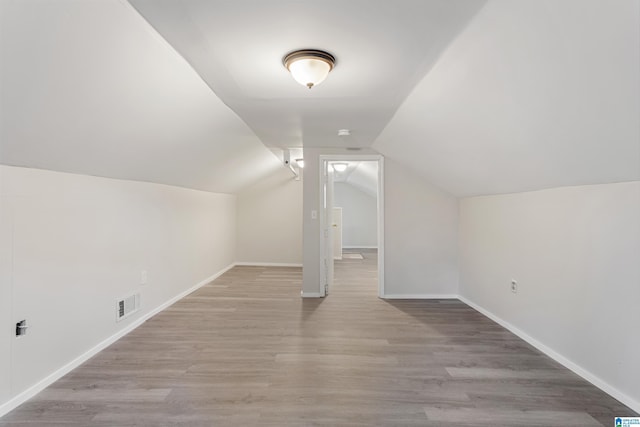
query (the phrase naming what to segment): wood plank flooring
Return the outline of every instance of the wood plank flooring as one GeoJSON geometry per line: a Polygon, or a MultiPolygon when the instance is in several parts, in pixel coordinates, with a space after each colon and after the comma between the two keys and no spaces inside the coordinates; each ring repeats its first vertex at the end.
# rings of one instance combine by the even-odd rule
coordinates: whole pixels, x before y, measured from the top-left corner
{"type": "Polygon", "coordinates": [[[459,301],[379,300],[377,291],[375,251],[362,251],[364,260],[348,259],[336,263],[336,282],[327,299],[300,299],[301,268],[237,267],[155,317],[0,420],[0,426],[469,426],[612,426],[614,416],[635,416],[634,412],[542,354],[518,338],[459,301]]]}

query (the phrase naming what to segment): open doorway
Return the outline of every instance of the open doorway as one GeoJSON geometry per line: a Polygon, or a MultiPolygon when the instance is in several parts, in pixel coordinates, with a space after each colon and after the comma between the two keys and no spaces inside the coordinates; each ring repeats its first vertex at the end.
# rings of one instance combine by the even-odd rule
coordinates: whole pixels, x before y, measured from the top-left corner
{"type": "Polygon", "coordinates": [[[359,281],[354,279],[366,279],[366,284],[372,284],[371,291],[380,297],[384,297],[384,287],[383,202],[383,157],[378,155],[351,156],[347,155],[320,155],[321,192],[320,210],[321,230],[321,279],[323,296],[329,295],[334,285],[341,286],[359,281]]]}

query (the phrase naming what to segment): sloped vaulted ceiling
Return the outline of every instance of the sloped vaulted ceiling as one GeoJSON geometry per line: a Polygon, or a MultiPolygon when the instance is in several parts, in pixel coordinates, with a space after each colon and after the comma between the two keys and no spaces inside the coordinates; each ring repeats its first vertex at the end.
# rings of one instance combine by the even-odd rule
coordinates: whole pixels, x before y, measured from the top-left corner
{"type": "Polygon", "coordinates": [[[458,196],[516,192],[561,186],[640,180],[640,2],[627,0],[529,1],[492,0],[480,11],[461,35],[452,43],[433,68],[416,87],[374,144],[374,148],[417,171],[428,180],[458,196]]]}
{"type": "Polygon", "coordinates": [[[251,127],[263,143],[271,147],[342,147],[346,142],[355,147],[369,147],[413,87],[432,66],[445,48],[484,4],[484,0],[403,0],[399,1],[351,0],[324,0],[320,2],[307,0],[129,0],[148,21],[197,71],[217,95],[251,127]],[[326,82],[310,90],[295,82],[283,66],[282,59],[290,50],[316,48],[329,51],[336,56],[337,64],[326,82]],[[346,141],[336,135],[340,128],[352,129],[352,136],[346,141]]]}
{"type": "Polygon", "coordinates": [[[0,163],[93,175],[163,183],[216,192],[234,192],[280,166],[279,162],[238,116],[219,100],[188,64],[161,38],[127,2],[115,0],[88,1],[60,0],[44,1],[0,0],[1,32],[0,163]]]}
{"type": "Polygon", "coordinates": [[[328,0],[320,3],[303,0],[121,0],[0,0],[1,36],[0,163],[170,184],[218,192],[235,192],[281,165],[265,146],[276,147],[371,147],[411,168],[437,186],[458,196],[515,192],[558,186],[640,180],[640,0],[400,0],[328,0]],[[280,60],[290,49],[324,48],[336,54],[339,63],[326,82],[310,91],[291,80],[280,60]],[[349,140],[336,137],[338,128],[351,128],[349,140]]]}

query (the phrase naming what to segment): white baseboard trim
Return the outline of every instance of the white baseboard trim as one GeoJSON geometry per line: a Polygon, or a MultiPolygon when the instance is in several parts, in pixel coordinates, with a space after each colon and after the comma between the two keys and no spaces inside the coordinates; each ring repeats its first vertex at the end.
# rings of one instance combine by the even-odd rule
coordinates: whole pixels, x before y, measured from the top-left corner
{"type": "Polygon", "coordinates": [[[162,304],[131,323],[111,336],[107,338],[70,362],[55,371],[46,377],[8,401],[0,405],[0,418],[9,412],[36,395],[50,385],[92,357],[132,331],[149,319],[191,293],[214,280],[232,268],[235,265],[231,264],[222,270],[205,279],[162,304]]]}
{"type": "Polygon", "coordinates": [[[301,293],[301,297],[304,298],[320,298],[324,296],[318,292],[306,292],[302,291],[301,293]]]}
{"type": "Polygon", "coordinates": [[[300,263],[278,263],[258,262],[237,262],[233,265],[238,266],[248,266],[269,267],[302,267],[304,266],[300,263]]]}
{"type": "Polygon", "coordinates": [[[458,296],[460,300],[485,316],[497,323],[528,343],[546,355],[608,394],[621,402],[636,412],[640,413],[640,402],[635,400],[598,377],[555,351],[506,321],[464,297],[458,296]]]}
{"type": "Polygon", "coordinates": [[[386,294],[381,297],[383,299],[423,299],[427,300],[440,299],[458,299],[458,295],[454,294],[386,294]]]}

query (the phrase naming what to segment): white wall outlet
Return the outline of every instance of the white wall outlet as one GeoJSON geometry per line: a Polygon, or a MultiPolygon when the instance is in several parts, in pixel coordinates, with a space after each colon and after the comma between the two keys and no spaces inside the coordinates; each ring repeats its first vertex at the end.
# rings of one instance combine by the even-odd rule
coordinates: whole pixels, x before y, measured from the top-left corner
{"type": "Polygon", "coordinates": [[[318,214],[317,210],[312,210],[311,213],[311,219],[315,220],[316,219],[317,219],[318,214]]]}
{"type": "Polygon", "coordinates": [[[140,283],[143,285],[147,284],[148,278],[147,272],[146,270],[142,270],[140,276],[140,283]]]}
{"type": "Polygon", "coordinates": [[[517,281],[512,279],[511,282],[511,290],[513,293],[517,293],[517,288],[518,286],[517,281]]]}

